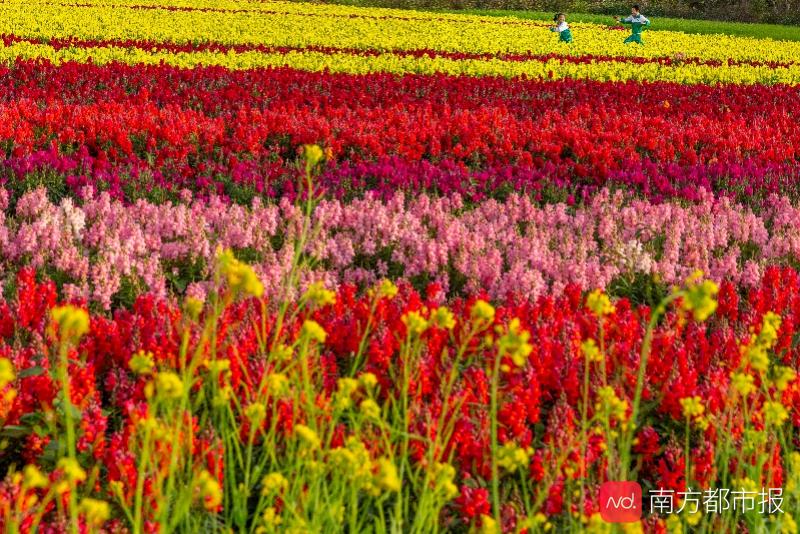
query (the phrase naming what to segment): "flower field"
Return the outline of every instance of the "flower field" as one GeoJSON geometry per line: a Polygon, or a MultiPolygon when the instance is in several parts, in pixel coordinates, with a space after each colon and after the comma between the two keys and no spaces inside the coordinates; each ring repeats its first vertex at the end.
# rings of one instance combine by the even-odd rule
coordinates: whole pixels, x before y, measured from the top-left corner
{"type": "Polygon", "coordinates": [[[187,532],[306,533],[773,532],[796,533],[800,488],[800,42],[658,30],[657,18],[641,46],[622,44],[627,34],[614,24],[571,23],[574,43],[560,43],[544,20],[256,0],[5,0],[0,5],[0,522],[3,533],[187,532]],[[621,480],[638,483],[639,515],[621,524],[609,519],[604,487],[621,480]]]}

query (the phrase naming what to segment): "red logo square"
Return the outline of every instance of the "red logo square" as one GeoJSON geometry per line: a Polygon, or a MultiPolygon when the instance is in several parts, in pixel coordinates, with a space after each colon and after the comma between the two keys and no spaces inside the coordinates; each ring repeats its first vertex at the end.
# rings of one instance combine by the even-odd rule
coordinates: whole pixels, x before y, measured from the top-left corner
{"type": "Polygon", "coordinates": [[[602,484],[600,488],[599,497],[599,501],[601,518],[606,522],[617,523],[637,522],[641,517],[642,513],[642,491],[641,487],[637,482],[623,481],[610,481],[602,484]]]}

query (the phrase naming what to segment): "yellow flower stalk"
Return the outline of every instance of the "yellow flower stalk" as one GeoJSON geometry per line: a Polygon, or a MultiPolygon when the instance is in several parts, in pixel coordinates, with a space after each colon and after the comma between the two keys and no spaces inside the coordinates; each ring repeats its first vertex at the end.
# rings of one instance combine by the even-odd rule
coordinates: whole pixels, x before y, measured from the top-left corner
{"type": "Polygon", "coordinates": [[[324,343],[327,337],[327,334],[321,325],[319,325],[316,321],[310,320],[305,320],[301,328],[301,336],[310,340],[320,343],[324,343]]]}
{"type": "Polygon", "coordinates": [[[607,295],[597,288],[589,294],[586,299],[586,307],[594,313],[598,317],[602,317],[614,313],[615,309],[607,295]]]}

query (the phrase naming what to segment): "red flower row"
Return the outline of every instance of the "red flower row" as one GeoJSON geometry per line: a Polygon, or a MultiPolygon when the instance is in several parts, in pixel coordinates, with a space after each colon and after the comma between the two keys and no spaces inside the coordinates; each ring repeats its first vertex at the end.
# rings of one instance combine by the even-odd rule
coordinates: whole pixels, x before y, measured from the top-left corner
{"type": "MultiPolygon", "coordinates": [[[[781,364],[792,365],[800,354],[794,341],[800,326],[800,275],[792,269],[773,269],[742,302],[730,283],[720,289],[718,311],[707,326],[689,322],[671,313],[655,331],[643,395],[649,407],[636,444],[634,463],[641,462],[640,478],[666,488],[684,489],[683,451],[673,443],[684,419],[680,399],[699,396],[709,413],[719,412],[734,389],[729,374],[744,364],[740,344],[748,341],[751,331],[759,331],[766,312],[776,312],[782,319],[773,351],[781,364]]],[[[566,447],[568,465],[584,465],[575,440],[580,431],[580,409],[585,368],[580,347],[583,340],[600,338],[598,317],[585,306],[580,289],[574,287],[533,304],[508,303],[498,308],[485,334],[517,317],[536,343],[520,368],[513,365],[502,374],[499,398],[499,442],[534,448],[528,476],[539,482],[545,471],[557,477],[543,508],[553,517],[567,511],[559,487],[580,475],[555,462],[553,448],[566,447]]],[[[178,307],[144,295],[131,311],[119,310],[114,317],[92,316],[90,329],[70,365],[73,402],[83,413],[77,444],[84,460],[107,468],[107,482],[133,486],[135,452],[129,448],[129,433],[141,416],[146,400],[143,378],[129,371],[130,356],[140,350],[152,352],[158,369],[177,369],[181,343],[195,338],[196,331],[183,338],[187,319],[178,307]],[[102,410],[114,408],[123,418],[121,430],[110,430],[102,410]]],[[[434,439],[438,431],[435,424],[444,409],[455,407],[455,427],[445,446],[454,456],[462,489],[458,507],[468,519],[486,510],[484,481],[490,477],[489,373],[495,353],[476,336],[452,390],[454,398],[444,400],[441,384],[448,382],[454,349],[472,327],[470,316],[474,300],[453,303],[455,326],[452,339],[445,327],[433,326],[422,336],[423,350],[410,374],[410,432],[434,439]]],[[[401,344],[407,335],[406,315],[439,306],[437,287],[431,287],[424,298],[405,286],[397,297],[373,301],[345,288],[335,302],[312,313],[304,312],[283,327],[293,333],[310,316],[329,333],[319,358],[312,363],[312,376],[318,376],[328,398],[336,392],[337,378],[349,374],[363,336],[367,343],[362,371],[376,375],[383,399],[400,395],[394,373],[404,365],[401,344]]],[[[0,357],[9,358],[18,372],[18,397],[0,401],[2,423],[22,430],[7,449],[3,464],[48,461],[43,453],[50,437],[24,431],[27,424],[52,408],[58,389],[50,375],[45,340],[56,293],[52,282],[37,283],[31,271],[20,272],[16,299],[0,303],[0,357]]],[[[246,400],[268,372],[255,329],[260,308],[251,301],[229,306],[220,318],[217,357],[229,359],[233,397],[246,400]]],[[[606,367],[619,378],[618,398],[633,399],[645,324],[651,311],[622,300],[603,321],[606,367]]],[[[691,450],[695,481],[713,484],[711,465],[719,436],[713,424],[702,431],[700,446],[691,450]]],[[[792,425],[800,425],[800,388],[793,377],[786,388],[774,392],[790,410],[792,425]]],[[[592,439],[585,450],[587,469],[603,469],[602,439],[592,439]]],[[[289,433],[301,407],[281,404],[276,427],[289,433]]],[[[411,456],[418,462],[424,457],[423,441],[411,440],[411,456]]],[[[589,376],[593,396],[606,382],[594,369],[589,376]]],[[[213,450],[214,445],[195,436],[197,451],[213,450]]],[[[738,436],[746,420],[731,421],[729,431],[738,436]]],[[[780,487],[780,466],[772,466],[772,482],[780,487]]],[[[333,445],[342,442],[346,427],[335,435],[333,445]]],[[[596,510],[597,503],[590,500],[580,506],[596,510]]],[[[212,461],[208,468],[216,473],[223,467],[212,461]]],[[[0,487],[0,503],[9,498],[0,487]]],[[[265,324],[273,325],[276,317],[269,315],[265,324]]]]}
{"type": "MultiPolygon", "coordinates": [[[[193,187],[199,182],[239,181],[244,174],[248,185],[260,191],[275,189],[275,180],[293,182],[297,149],[304,143],[319,143],[329,150],[328,169],[339,163],[361,164],[396,157],[406,166],[419,161],[446,162],[469,182],[469,172],[489,170],[496,174],[504,167],[544,173],[554,184],[595,187],[612,180],[638,184],[647,191],[651,182],[664,191],[700,186],[709,172],[732,189],[743,186],[774,190],[778,183],[792,185],[800,172],[800,132],[793,114],[800,106],[800,93],[789,87],[716,87],[576,81],[545,82],[486,78],[369,75],[357,76],[299,72],[285,69],[236,72],[213,68],[188,71],[163,66],[149,67],[66,65],[60,67],[22,62],[0,72],[0,140],[16,159],[53,146],[63,157],[84,150],[105,169],[154,178],[157,183],[193,187]]],[[[370,174],[350,178],[368,183],[370,174]]],[[[92,174],[92,169],[80,168],[74,172],[92,174]]]]}

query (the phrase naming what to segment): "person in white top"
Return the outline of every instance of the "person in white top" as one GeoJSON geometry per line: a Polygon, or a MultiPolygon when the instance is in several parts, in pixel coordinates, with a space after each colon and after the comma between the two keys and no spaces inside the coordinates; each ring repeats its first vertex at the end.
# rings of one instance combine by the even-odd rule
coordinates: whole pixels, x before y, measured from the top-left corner
{"type": "Polygon", "coordinates": [[[631,11],[631,15],[622,20],[620,17],[614,17],[615,21],[622,24],[627,24],[631,25],[632,33],[629,37],[625,39],[624,44],[635,42],[641,45],[643,44],[641,37],[642,32],[650,26],[650,22],[640,11],[640,6],[637,4],[632,6],[631,11]]]}
{"type": "Polygon", "coordinates": [[[559,42],[571,43],[573,39],[569,26],[566,21],[566,15],[563,13],[559,13],[554,16],[554,21],[556,25],[550,27],[550,31],[559,33],[559,42]]]}

